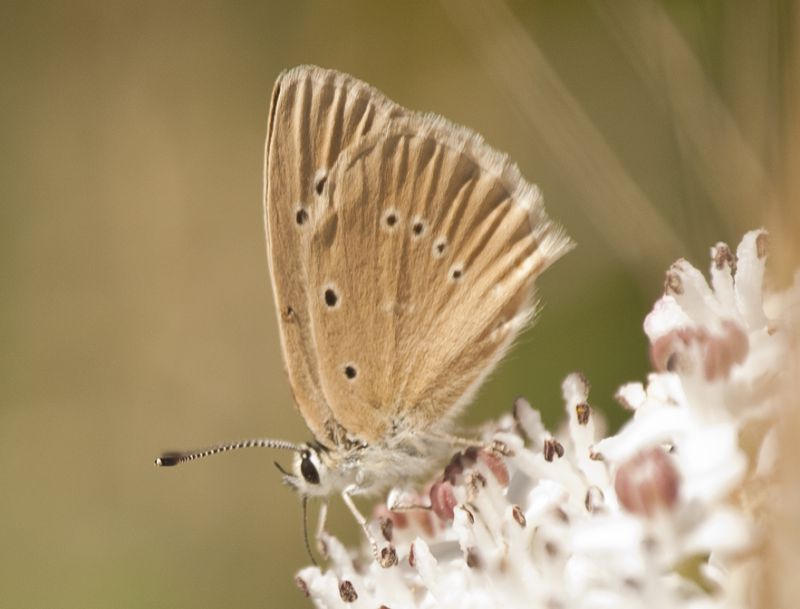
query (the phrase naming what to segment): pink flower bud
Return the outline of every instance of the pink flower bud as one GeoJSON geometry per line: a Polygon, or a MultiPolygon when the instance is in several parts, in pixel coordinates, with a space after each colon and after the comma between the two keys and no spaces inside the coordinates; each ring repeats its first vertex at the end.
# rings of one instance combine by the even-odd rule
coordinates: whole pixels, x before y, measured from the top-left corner
{"type": "Polygon", "coordinates": [[[430,497],[432,509],[440,519],[448,521],[453,519],[454,515],[454,509],[458,502],[455,497],[452,484],[449,481],[443,480],[433,484],[430,490],[430,497]]]}
{"type": "Polygon", "coordinates": [[[679,487],[679,475],[668,455],[661,448],[653,448],[639,452],[618,468],[615,480],[615,490],[620,502],[626,510],[638,515],[653,516],[658,510],[670,510],[677,502],[679,487]]]}
{"type": "Polygon", "coordinates": [[[485,450],[481,450],[478,454],[478,460],[487,466],[502,487],[507,487],[509,482],[509,475],[507,467],[501,458],[495,454],[485,450]]]}

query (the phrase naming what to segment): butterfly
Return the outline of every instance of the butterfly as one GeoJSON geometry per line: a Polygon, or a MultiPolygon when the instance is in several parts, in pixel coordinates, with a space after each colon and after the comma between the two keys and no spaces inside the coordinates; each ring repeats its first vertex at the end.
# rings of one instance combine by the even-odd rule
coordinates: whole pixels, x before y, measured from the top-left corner
{"type": "Polygon", "coordinates": [[[459,440],[451,432],[454,420],[535,313],[534,280],[574,245],[561,228],[547,217],[540,189],[526,181],[505,155],[490,148],[478,134],[436,115],[414,112],[394,103],[373,87],[347,74],[312,66],[300,66],[281,73],[274,86],[269,113],[265,155],[264,205],[268,258],[283,355],[295,404],[315,439],[302,445],[273,439],[247,440],[196,451],[163,454],[156,463],[167,466],[232,449],[253,446],[289,449],[295,453],[291,471],[281,470],[285,481],[305,498],[339,494],[364,530],[376,559],[388,567],[392,556],[380,550],[352,496],[377,493],[398,482],[421,475],[459,440]]]}

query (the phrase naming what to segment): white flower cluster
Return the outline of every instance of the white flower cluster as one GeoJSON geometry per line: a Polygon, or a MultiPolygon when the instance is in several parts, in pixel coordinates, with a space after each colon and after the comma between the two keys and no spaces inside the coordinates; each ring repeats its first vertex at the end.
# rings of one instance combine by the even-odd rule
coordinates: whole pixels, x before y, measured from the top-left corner
{"type": "Polygon", "coordinates": [[[747,233],[734,256],[724,243],[712,248],[711,283],[684,259],[675,263],[667,274],[665,293],[644,321],[655,369],[645,384],[633,382],[620,388],[616,398],[634,415],[615,436],[601,437],[602,421],[588,405],[588,382],[579,374],[570,375],[562,385],[569,423],[555,436],[543,427],[539,413],[521,398],[514,404],[514,413],[501,419],[485,439],[502,442],[513,454],[502,457],[485,450],[471,449],[456,455],[443,473],[423,494],[395,489],[386,504],[393,507],[416,505],[422,509],[397,511],[379,507],[373,524],[396,549],[400,564],[384,570],[366,550],[350,552],[331,536],[326,538],[329,568],[307,567],[298,574],[297,583],[318,607],[410,608],[659,609],[675,608],[704,609],[753,607],[759,566],[760,512],[774,487],[773,471],[777,456],[776,422],[785,359],[791,346],[787,324],[800,310],[800,284],[762,304],[762,288],[767,241],[764,230],[747,233]]]}

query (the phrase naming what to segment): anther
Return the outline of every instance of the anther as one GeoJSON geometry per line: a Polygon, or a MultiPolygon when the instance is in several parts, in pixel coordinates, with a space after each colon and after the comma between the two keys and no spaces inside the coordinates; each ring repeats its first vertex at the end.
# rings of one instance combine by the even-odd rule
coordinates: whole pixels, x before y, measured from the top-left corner
{"type": "Polygon", "coordinates": [[[339,591],[341,600],[346,603],[350,603],[354,602],[358,599],[358,595],[352,583],[348,580],[342,580],[339,586],[339,591]]]}
{"type": "Polygon", "coordinates": [[[397,564],[398,562],[397,554],[395,549],[392,545],[382,548],[380,558],[380,563],[383,568],[389,568],[397,564]]]}
{"type": "Polygon", "coordinates": [[[584,425],[588,424],[591,409],[588,403],[583,402],[576,405],[576,410],[577,420],[580,425],[584,425]]]}
{"type": "Polygon", "coordinates": [[[514,505],[512,509],[512,515],[514,519],[520,527],[525,528],[527,523],[526,518],[519,505],[514,505]]]}
{"type": "Polygon", "coordinates": [[[552,462],[556,456],[560,459],[564,454],[564,448],[555,438],[549,438],[544,441],[543,451],[545,460],[549,462],[552,462]]]}

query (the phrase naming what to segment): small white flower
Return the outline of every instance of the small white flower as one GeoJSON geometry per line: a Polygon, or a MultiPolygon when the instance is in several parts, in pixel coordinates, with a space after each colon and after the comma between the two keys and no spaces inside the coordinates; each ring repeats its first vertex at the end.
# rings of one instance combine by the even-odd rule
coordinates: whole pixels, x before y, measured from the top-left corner
{"type": "Polygon", "coordinates": [[[603,438],[603,427],[589,403],[589,385],[580,374],[569,375],[562,386],[568,421],[562,432],[554,434],[545,428],[538,412],[523,399],[485,435],[484,441],[500,440],[514,454],[503,458],[487,450],[470,449],[456,455],[443,474],[423,491],[395,489],[386,505],[426,505],[428,509],[395,514],[381,505],[377,511],[400,559],[399,565],[383,570],[364,547],[351,553],[335,539],[327,536],[328,568],[307,567],[298,574],[298,583],[318,607],[460,608],[671,609],[730,609],[748,607],[754,578],[759,528],[752,501],[741,501],[741,495],[753,479],[769,486],[777,457],[776,415],[780,404],[783,365],[790,347],[790,317],[800,313],[800,278],[786,294],[763,296],[762,287],[767,245],[766,233],[762,229],[746,234],[735,255],[724,243],[713,246],[710,282],[686,260],[677,261],[668,271],[664,294],[644,322],[655,370],[644,383],[634,381],[620,387],[615,397],[633,416],[617,434],[603,438]]]}

